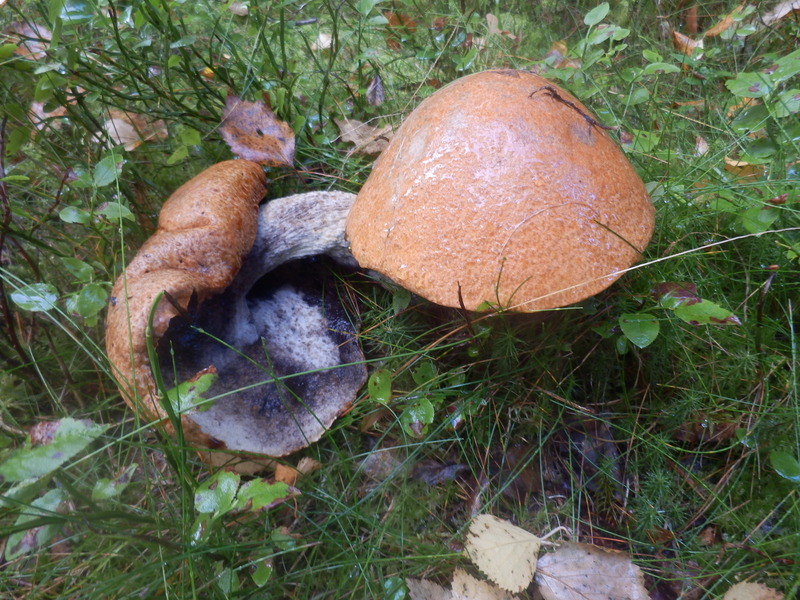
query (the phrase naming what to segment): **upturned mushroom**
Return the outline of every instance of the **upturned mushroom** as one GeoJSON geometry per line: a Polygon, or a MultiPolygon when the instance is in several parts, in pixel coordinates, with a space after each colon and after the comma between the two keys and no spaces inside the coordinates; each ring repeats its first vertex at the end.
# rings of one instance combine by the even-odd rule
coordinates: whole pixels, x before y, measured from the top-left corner
{"type": "MultiPolygon", "coordinates": [[[[192,446],[276,457],[291,453],[317,440],[343,410],[349,406],[367,376],[362,354],[355,340],[356,328],[341,305],[333,286],[320,280],[319,271],[290,262],[305,257],[327,254],[343,263],[353,260],[342,254],[344,219],[355,196],[339,192],[307,193],[271,201],[258,209],[266,189],[263,168],[249,161],[237,160],[216,164],[180,187],[163,205],[156,233],[144,244],[114,286],[107,320],[106,349],[125,400],[145,417],[171,428],[152,370],[157,366],[170,387],[211,370],[220,377],[209,392],[217,399],[212,404],[181,412],[181,426],[186,439],[192,446]],[[159,365],[150,365],[146,335],[152,306],[161,294],[153,315],[152,339],[160,354],[159,365]],[[286,265],[281,278],[265,276],[286,265]]],[[[207,453],[203,458],[218,463],[231,459],[227,454],[207,453]]]]}
{"type": "Polygon", "coordinates": [[[348,217],[346,227],[353,255],[362,267],[378,271],[405,288],[437,304],[476,310],[485,305],[525,312],[567,306],[602,291],[642,256],[654,228],[654,210],[641,180],[606,130],[576,98],[547,80],[524,71],[493,70],[463,77],[435,92],[410,114],[376,162],[348,217]]]}

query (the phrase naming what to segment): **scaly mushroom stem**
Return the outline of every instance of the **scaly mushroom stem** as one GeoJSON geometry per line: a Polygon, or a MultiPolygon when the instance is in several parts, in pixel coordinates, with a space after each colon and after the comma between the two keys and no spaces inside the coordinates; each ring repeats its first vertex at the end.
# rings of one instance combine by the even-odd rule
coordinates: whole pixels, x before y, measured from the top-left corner
{"type": "Polygon", "coordinates": [[[244,261],[242,268],[229,287],[237,299],[231,320],[231,337],[239,344],[254,343],[258,338],[258,332],[253,322],[252,314],[246,303],[246,294],[258,280],[278,266],[292,260],[319,255],[327,255],[343,266],[358,267],[350,252],[344,237],[345,221],[357,195],[345,192],[327,191],[314,191],[271,200],[260,208],[258,223],[258,233],[252,249],[244,261]]]}

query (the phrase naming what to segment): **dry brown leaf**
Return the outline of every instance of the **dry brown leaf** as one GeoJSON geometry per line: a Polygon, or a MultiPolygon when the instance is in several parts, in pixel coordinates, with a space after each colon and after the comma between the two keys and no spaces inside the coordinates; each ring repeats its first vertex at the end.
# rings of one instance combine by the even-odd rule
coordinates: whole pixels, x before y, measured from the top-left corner
{"type": "Polygon", "coordinates": [[[724,166],[725,170],[738,178],[745,179],[756,179],[766,175],[766,166],[764,165],[751,163],[739,160],[726,156],[724,160],[725,165],[724,166]]]}
{"type": "Polygon", "coordinates": [[[103,123],[103,130],[116,145],[123,145],[126,151],[131,151],[146,141],[167,139],[168,134],[166,123],[162,119],[155,120],[133,113],[129,113],[118,110],[109,110],[109,118],[103,123]]]}
{"type": "Polygon", "coordinates": [[[327,33],[320,32],[316,40],[310,44],[311,51],[327,50],[331,48],[333,42],[333,38],[331,34],[327,33]]]}
{"type": "Polygon", "coordinates": [[[732,15],[737,12],[742,10],[745,6],[745,3],[742,3],[724,17],[719,22],[704,33],[702,37],[714,37],[720,35],[736,23],[735,22],[732,15]]]}
{"type": "Polygon", "coordinates": [[[563,543],[555,552],[544,554],[539,560],[539,566],[536,578],[543,600],[607,600],[611,598],[624,598],[628,600],[649,600],[649,595],[644,586],[644,577],[642,571],[630,561],[630,557],[623,553],[604,550],[593,545],[578,543],[563,543]]]}
{"type": "Polygon", "coordinates": [[[248,5],[243,2],[239,1],[233,1],[228,7],[228,11],[237,16],[247,16],[249,13],[249,9],[248,5]]]}
{"type": "Polygon", "coordinates": [[[517,597],[494,585],[477,579],[460,568],[454,572],[450,590],[431,581],[423,579],[406,579],[411,600],[518,600],[517,597]]]}
{"type": "Polygon", "coordinates": [[[696,136],[696,140],[695,149],[694,155],[698,157],[703,156],[708,153],[709,149],[709,145],[707,141],[701,136],[696,136]]]}
{"type": "Polygon", "coordinates": [[[7,42],[18,44],[14,54],[20,57],[33,60],[39,60],[46,57],[46,50],[52,38],[52,32],[44,26],[33,23],[12,22],[3,31],[7,42]]]}
{"type": "Polygon", "coordinates": [[[245,102],[230,94],[226,101],[220,133],[234,154],[240,158],[253,161],[266,166],[292,166],[295,148],[295,138],[293,130],[287,123],[280,121],[265,102],[245,102]]]}
{"type": "Polygon", "coordinates": [[[702,50],[704,46],[703,39],[695,40],[679,32],[672,30],[672,37],[673,47],[678,51],[687,56],[699,58],[702,56],[702,50]]]}
{"type": "Polygon", "coordinates": [[[51,122],[51,127],[58,128],[64,123],[60,119],[68,114],[65,106],[58,106],[51,111],[47,112],[44,107],[45,102],[33,102],[29,110],[29,117],[34,126],[38,130],[42,130],[55,118],[60,120],[51,122]]]}
{"type": "Polygon", "coordinates": [[[762,17],[762,22],[766,25],[770,26],[781,20],[792,13],[800,12],[800,0],[785,0],[787,1],[780,2],[770,11],[762,17]]]}
{"type": "Polygon", "coordinates": [[[465,545],[465,550],[472,562],[491,580],[509,592],[518,592],[528,587],[536,570],[537,556],[543,540],[533,534],[506,521],[490,515],[478,515],[471,523],[465,545]]]}
{"type": "Polygon", "coordinates": [[[356,154],[378,154],[386,148],[393,134],[392,126],[388,125],[379,129],[366,124],[358,120],[344,118],[346,119],[333,119],[340,131],[340,136],[342,141],[355,143],[355,148],[351,151],[356,154]]]}
{"type": "Polygon", "coordinates": [[[296,467],[278,463],[275,468],[275,480],[281,482],[285,483],[293,487],[301,477],[321,468],[322,464],[310,457],[304,457],[298,463],[296,467]]]}
{"type": "Polygon", "coordinates": [[[452,600],[453,597],[451,591],[427,579],[406,578],[406,583],[409,589],[409,595],[412,600],[452,600]]]}
{"type": "Polygon", "coordinates": [[[562,40],[560,40],[552,43],[544,58],[555,68],[580,68],[580,62],[568,57],[568,49],[567,44],[562,40]]]}
{"type": "Polygon", "coordinates": [[[374,106],[379,106],[385,101],[385,91],[380,73],[376,73],[368,85],[366,92],[367,104],[374,106]]]}
{"type": "Polygon", "coordinates": [[[458,569],[454,572],[452,584],[452,600],[518,600],[517,597],[512,595],[499,587],[477,579],[461,569],[458,569]]]}
{"type": "Polygon", "coordinates": [[[740,582],[729,588],[723,597],[723,600],[782,600],[785,595],[763,584],[751,582],[740,582]]]}

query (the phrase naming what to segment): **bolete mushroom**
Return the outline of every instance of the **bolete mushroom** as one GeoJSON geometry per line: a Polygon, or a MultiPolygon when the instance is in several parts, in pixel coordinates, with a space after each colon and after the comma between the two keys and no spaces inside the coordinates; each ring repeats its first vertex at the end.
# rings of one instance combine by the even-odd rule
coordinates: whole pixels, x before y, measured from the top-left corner
{"type": "Polygon", "coordinates": [[[606,288],[640,257],[654,230],[654,210],[641,179],[598,121],[570,93],[531,73],[512,70],[493,70],[466,76],[433,93],[410,114],[377,160],[348,217],[346,227],[353,255],[362,267],[378,271],[401,286],[438,304],[475,310],[485,303],[518,311],[533,311],[571,305],[606,288]]]}
{"type": "MultiPolygon", "coordinates": [[[[181,413],[183,434],[192,446],[279,457],[315,442],[339,414],[348,407],[367,377],[362,355],[355,338],[356,328],[342,307],[333,284],[312,268],[291,261],[326,253],[343,264],[352,259],[342,252],[344,221],[355,195],[339,192],[318,192],[277,199],[258,207],[266,189],[262,167],[249,161],[235,160],[216,164],[180,187],[163,205],[157,231],[142,247],[114,286],[107,321],[106,347],[125,400],[148,418],[170,427],[148,357],[147,328],[152,304],[164,293],[154,310],[152,339],[160,354],[158,368],[170,387],[212,370],[220,377],[209,392],[217,399],[210,405],[181,413]],[[283,278],[263,277],[283,268],[283,278]]],[[[213,463],[230,458],[224,455],[205,454],[213,463]]]]}
{"type": "Polygon", "coordinates": [[[157,232],[143,246],[114,287],[108,319],[107,348],[125,399],[151,419],[166,421],[147,355],[147,322],[151,306],[161,292],[166,292],[155,310],[152,336],[161,350],[160,369],[172,386],[214,366],[221,379],[213,390],[218,399],[207,411],[189,410],[180,416],[187,441],[201,447],[282,456],[317,440],[339,414],[348,407],[367,376],[353,326],[327,283],[313,283],[319,275],[306,275],[292,260],[325,253],[338,262],[373,269],[432,302],[476,311],[485,303],[526,312],[573,304],[606,288],[640,257],[653,232],[654,211],[641,180],[602,126],[576,98],[541,77],[522,71],[496,70],[463,77],[438,91],[411,113],[380,157],[359,196],[335,192],[302,194],[258,205],[266,187],[260,166],[244,160],[220,162],[184,185],[164,204],[157,232]]]}

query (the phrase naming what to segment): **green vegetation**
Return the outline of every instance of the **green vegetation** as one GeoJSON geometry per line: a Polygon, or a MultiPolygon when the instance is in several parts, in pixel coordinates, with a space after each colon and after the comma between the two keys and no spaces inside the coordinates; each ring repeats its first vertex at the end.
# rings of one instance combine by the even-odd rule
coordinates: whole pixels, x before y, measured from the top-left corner
{"type": "Polygon", "coordinates": [[[577,539],[628,551],[664,596],[718,597],[734,582],[751,577],[794,597],[800,587],[800,365],[798,336],[800,301],[800,22],[796,13],[764,22],[769,7],[722,2],[679,3],[615,2],[609,7],[592,3],[448,1],[185,2],[177,0],[25,0],[0,5],[0,283],[0,539],[5,537],[0,595],[18,598],[237,597],[404,598],[407,575],[447,579],[454,566],[467,564],[460,553],[461,536],[473,510],[503,516],[538,534],[565,524],[577,539]],[[643,263],[598,297],[544,318],[502,315],[476,320],[468,332],[458,311],[438,309],[358,274],[342,278],[342,287],[359,301],[372,377],[356,404],[321,441],[302,453],[322,465],[295,483],[300,493],[281,504],[283,485],[212,473],[188,451],[138,420],[120,399],[102,349],[103,315],[112,281],[152,229],[161,203],[182,181],[230,154],[217,132],[227,93],[268,103],[297,133],[296,171],[269,169],[269,198],[312,189],[358,190],[374,161],[341,140],[333,119],[347,117],[378,127],[395,124],[434,89],[462,75],[491,67],[535,68],[581,98],[618,139],[650,190],[657,212],[657,230],[643,263]],[[673,44],[668,27],[698,37],[728,16],[732,25],[689,55],[673,44]],[[59,419],[48,446],[26,439],[31,425],[59,419]],[[147,141],[111,135],[127,117],[147,141]]]}

